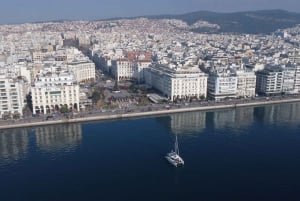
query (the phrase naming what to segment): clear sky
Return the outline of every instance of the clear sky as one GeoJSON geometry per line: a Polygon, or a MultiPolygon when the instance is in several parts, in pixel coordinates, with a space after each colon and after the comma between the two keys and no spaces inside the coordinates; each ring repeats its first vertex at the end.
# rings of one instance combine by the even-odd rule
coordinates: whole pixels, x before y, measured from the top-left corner
{"type": "Polygon", "coordinates": [[[206,10],[210,11],[225,12],[270,9],[284,9],[289,11],[300,12],[300,0],[147,0],[66,0],[1,0],[0,5],[0,23],[13,23],[32,22],[64,19],[77,20],[102,19],[116,17],[122,17],[148,15],[163,14],[181,14],[192,11],[206,10]]]}

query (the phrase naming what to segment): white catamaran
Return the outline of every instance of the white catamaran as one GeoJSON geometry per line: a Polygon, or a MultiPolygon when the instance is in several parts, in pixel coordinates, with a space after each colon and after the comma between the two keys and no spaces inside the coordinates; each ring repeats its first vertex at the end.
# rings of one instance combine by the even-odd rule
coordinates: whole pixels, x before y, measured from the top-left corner
{"type": "Polygon", "coordinates": [[[173,150],[164,157],[170,162],[170,163],[176,167],[184,165],[184,160],[180,157],[179,153],[179,149],[178,145],[177,134],[176,137],[174,148],[174,152],[173,150]]]}

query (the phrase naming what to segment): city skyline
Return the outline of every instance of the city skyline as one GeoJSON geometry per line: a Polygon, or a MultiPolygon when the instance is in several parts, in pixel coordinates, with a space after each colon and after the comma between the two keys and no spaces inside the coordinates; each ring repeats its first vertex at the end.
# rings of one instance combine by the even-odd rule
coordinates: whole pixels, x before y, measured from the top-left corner
{"type": "Polygon", "coordinates": [[[119,17],[129,17],[153,15],[168,14],[181,14],[196,11],[204,10],[218,12],[232,12],[256,10],[277,9],[282,9],[293,12],[300,12],[300,2],[296,0],[277,1],[263,0],[246,0],[242,3],[238,0],[227,0],[225,4],[223,0],[189,0],[185,1],[179,0],[155,0],[142,2],[137,0],[72,0],[54,0],[45,2],[34,0],[20,1],[22,0],[13,0],[1,3],[0,14],[0,24],[20,23],[46,21],[59,20],[98,20],[119,17]]]}

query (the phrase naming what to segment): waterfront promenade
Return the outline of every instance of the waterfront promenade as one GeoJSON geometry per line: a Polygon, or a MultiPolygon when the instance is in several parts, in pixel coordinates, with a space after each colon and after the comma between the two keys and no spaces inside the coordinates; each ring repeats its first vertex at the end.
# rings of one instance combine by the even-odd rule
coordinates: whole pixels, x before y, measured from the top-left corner
{"type": "Polygon", "coordinates": [[[183,104],[163,105],[152,106],[142,107],[137,107],[133,110],[130,111],[126,110],[120,110],[98,111],[82,113],[74,115],[70,118],[67,118],[62,116],[51,118],[50,119],[45,116],[33,118],[27,118],[16,120],[4,120],[0,121],[0,129],[22,128],[27,127],[33,127],[38,126],[59,124],[68,123],[76,123],[94,121],[114,120],[119,119],[134,118],[138,118],[151,116],[164,115],[186,112],[202,111],[206,111],[226,109],[233,109],[241,107],[251,107],[268,105],[277,104],[287,103],[300,102],[300,97],[286,97],[284,98],[280,97],[270,99],[268,98],[249,100],[238,100],[219,102],[203,102],[183,104]]]}

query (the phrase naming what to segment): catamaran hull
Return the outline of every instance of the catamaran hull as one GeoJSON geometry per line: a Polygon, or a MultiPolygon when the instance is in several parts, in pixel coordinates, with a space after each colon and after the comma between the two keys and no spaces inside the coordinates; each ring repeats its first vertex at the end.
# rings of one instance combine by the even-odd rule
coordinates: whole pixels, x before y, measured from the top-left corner
{"type": "Polygon", "coordinates": [[[170,157],[169,156],[165,156],[165,157],[169,163],[170,163],[176,167],[181,166],[185,165],[184,164],[184,162],[182,161],[178,162],[176,161],[170,157]]]}

